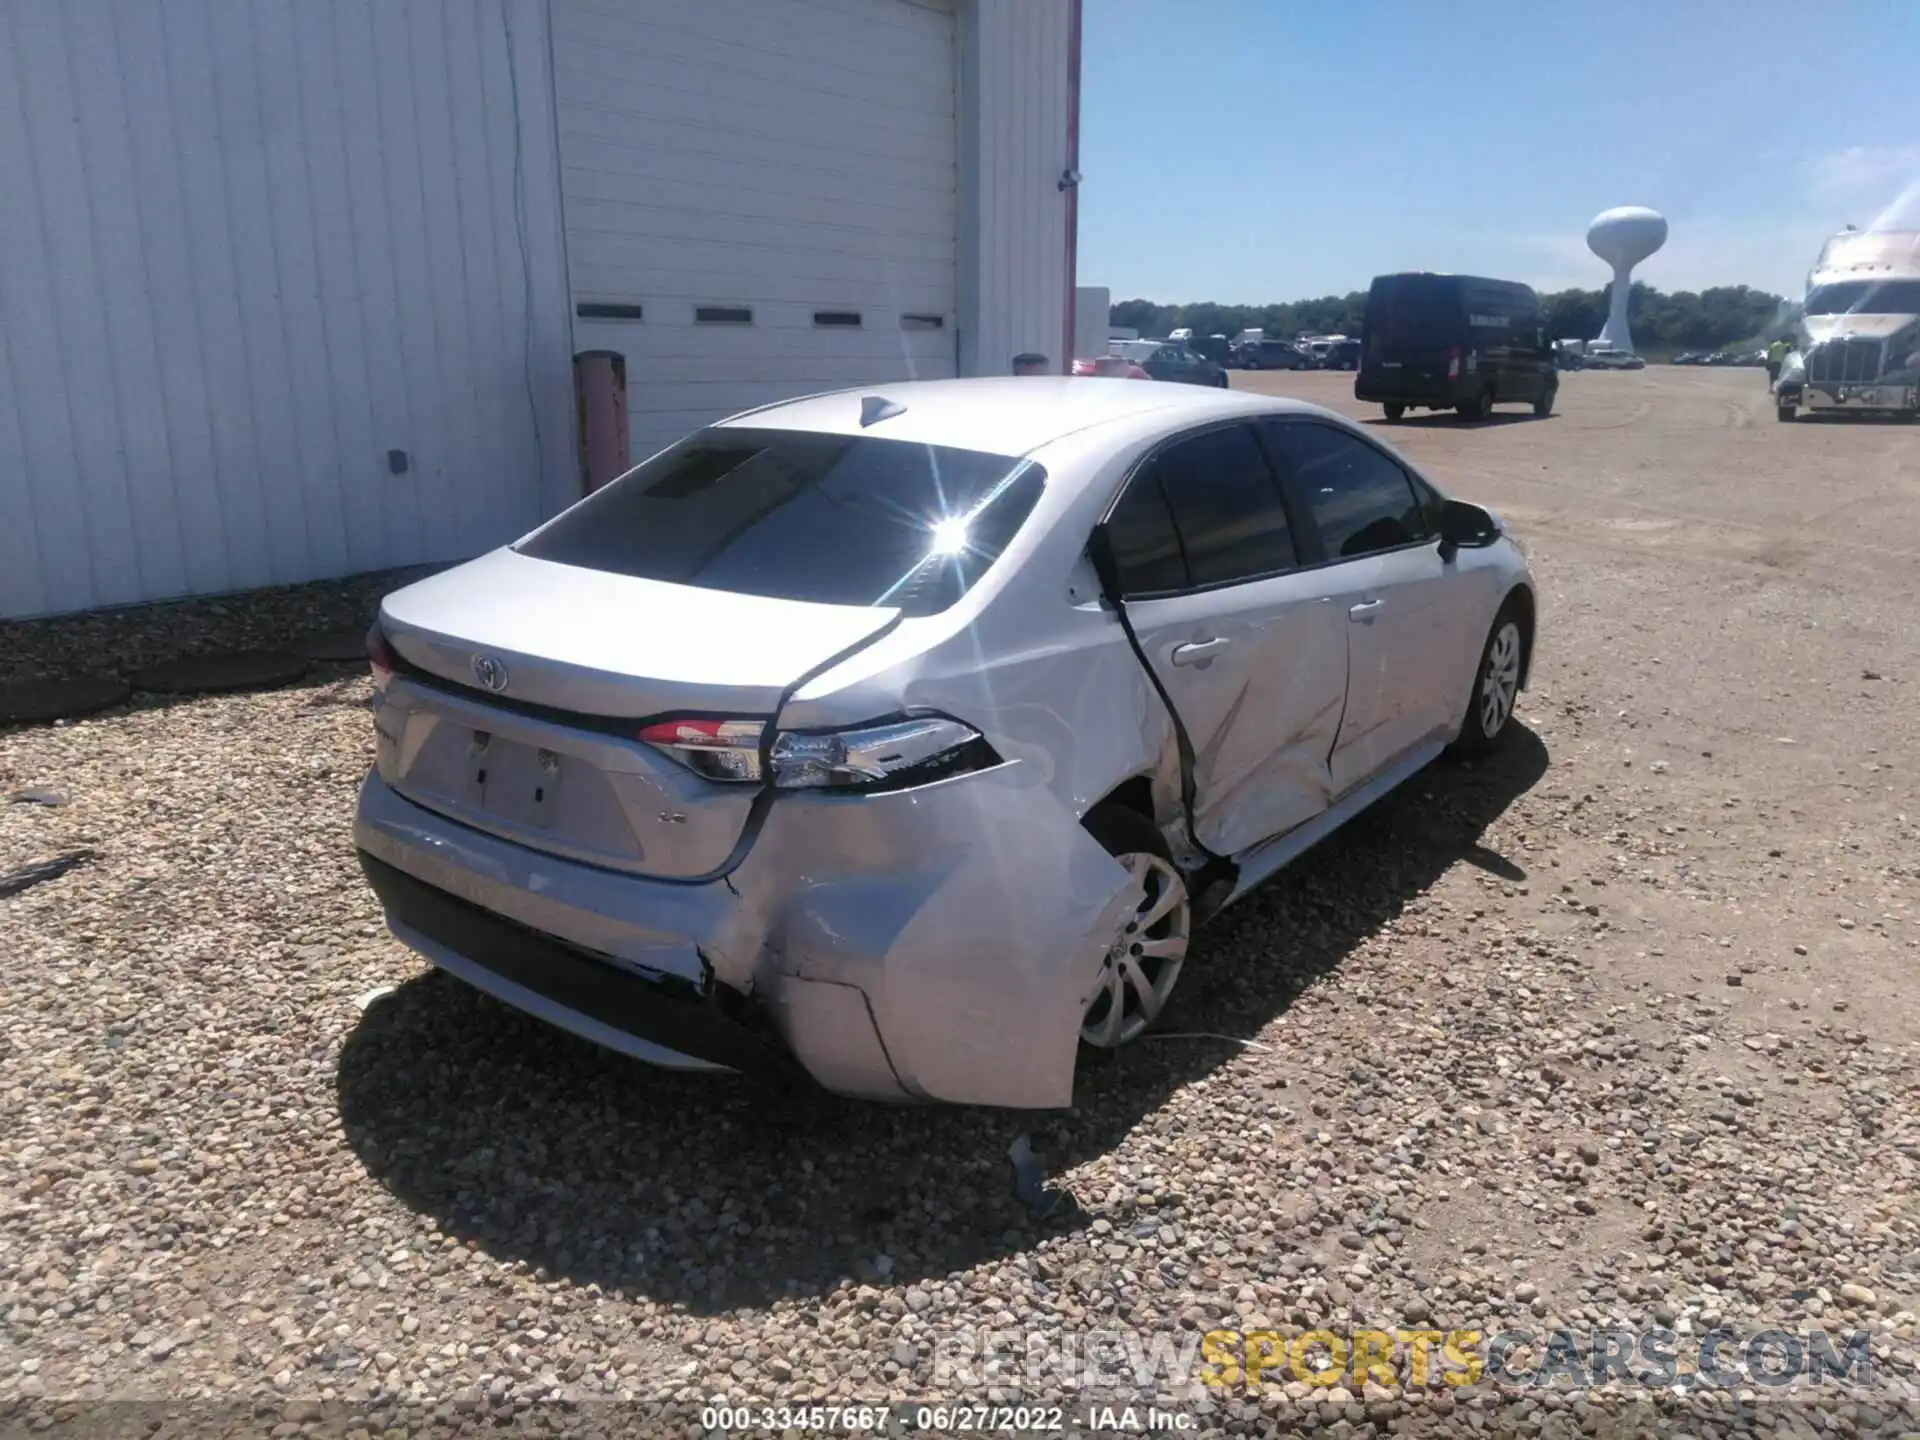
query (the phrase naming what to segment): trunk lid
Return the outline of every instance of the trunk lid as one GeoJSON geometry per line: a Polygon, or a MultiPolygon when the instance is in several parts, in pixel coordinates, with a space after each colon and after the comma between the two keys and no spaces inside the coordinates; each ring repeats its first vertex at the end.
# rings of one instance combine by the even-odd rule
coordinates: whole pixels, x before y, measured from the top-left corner
{"type": "Polygon", "coordinates": [[[381,604],[380,628],[403,665],[376,707],[379,773],[397,792],[427,808],[522,844],[601,866],[665,878],[694,879],[724,871],[747,826],[760,786],[710,781],[634,737],[643,723],[681,713],[773,721],[782,695],[804,676],[890,629],[898,613],[890,608],[818,604],[719,591],[578,568],[501,550],[398,591],[381,604]]]}

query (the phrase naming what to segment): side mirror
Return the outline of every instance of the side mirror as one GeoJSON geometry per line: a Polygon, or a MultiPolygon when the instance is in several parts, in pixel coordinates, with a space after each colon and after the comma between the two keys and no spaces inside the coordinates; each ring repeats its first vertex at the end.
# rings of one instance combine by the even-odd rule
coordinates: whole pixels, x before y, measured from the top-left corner
{"type": "Polygon", "coordinates": [[[1464,501],[1449,499],[1443,503],[1439,518],[1439,546],[1443,558],[1449,559],[1462,548],[1474,548],[1493,543],[1499,533],[1499,527],[1492,514],[1483,508],[1464,501]]]}

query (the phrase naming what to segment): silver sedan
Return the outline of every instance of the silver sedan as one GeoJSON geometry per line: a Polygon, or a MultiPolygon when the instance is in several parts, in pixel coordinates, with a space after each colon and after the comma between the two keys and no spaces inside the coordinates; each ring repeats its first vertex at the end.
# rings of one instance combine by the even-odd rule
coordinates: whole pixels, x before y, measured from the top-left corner
{"type": "Polygon", "coordinates": [[[360,795],[355,841],[394,934],[438,966],[530,1014],[658,1066],[790,1075],[847,1095],[1045,1109],[1070,1104],[1078,1056],[1134,1041],[1172,1002],[1195,928],[1451,747],[1487,748],[1506,732],[1534,650],[1536,599],[1526,559],[1495,514],[1455,499],[1354,423],[1312,406],[1236,393],[1112,380],[1034,377],[880,385],[766,407],[699,431],[512,544],[388,596],[371,636],[378,760],[360,795]]]}

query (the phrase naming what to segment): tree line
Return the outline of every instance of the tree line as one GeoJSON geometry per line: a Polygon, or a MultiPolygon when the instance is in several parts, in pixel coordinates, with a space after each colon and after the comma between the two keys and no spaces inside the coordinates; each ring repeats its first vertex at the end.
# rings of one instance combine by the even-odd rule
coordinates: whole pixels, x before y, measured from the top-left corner
{"type": "MultiPolygon", "coordinates": [[[[1741,285],[1666,293],[1636,281],[1629,296],[1629,320],[1637,350],[1643,353],[1720,349],[1750,341],[1756,348],[1791,317],[1791,305],[1780,296],[1741,285]]],[[[1364,314],[1367,293],[1359,292],[1269,305],[1230,305],[1211,302],[1164,304],[1143,299],[1125,300],[1111,306],[1110,324],[1137,329],[1142,336],[1164,336],[1175,328],[1188,327],[1197,335],[1223,334],[1231,337],[1247,328],[1260,328],[1273,337],[1290,338],[1300,333],[1359,335],[1364,314]]],[[[1605,321],[1609,300],[1605,290],[1569,289],[1540,295],[1550,339],[1596,339],[1605,321]]]]}

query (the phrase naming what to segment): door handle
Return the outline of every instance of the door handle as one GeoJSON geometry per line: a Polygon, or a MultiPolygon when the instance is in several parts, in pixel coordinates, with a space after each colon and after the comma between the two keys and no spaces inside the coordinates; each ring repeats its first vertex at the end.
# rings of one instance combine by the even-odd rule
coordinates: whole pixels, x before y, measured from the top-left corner
{"type": "Polygon", "coordinates": [[[1349,610],[1350,620],[1355,623],[1371,624],[1385,605],[1383,600],[1376,599],[1353,605],[1349,610]]]}
{"type": "Polygon", "coordinates": [[[1171,652],[1171,662],[1177,666],[1203,665],[1211,661],[1216,655],[1230,646],[1231,641],[1223,637],[1203,641],[1188,643],[1177,646],[1171,652]]]}

